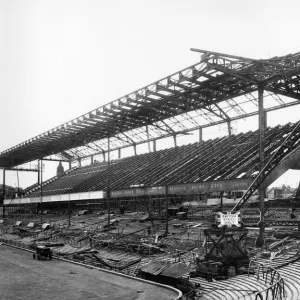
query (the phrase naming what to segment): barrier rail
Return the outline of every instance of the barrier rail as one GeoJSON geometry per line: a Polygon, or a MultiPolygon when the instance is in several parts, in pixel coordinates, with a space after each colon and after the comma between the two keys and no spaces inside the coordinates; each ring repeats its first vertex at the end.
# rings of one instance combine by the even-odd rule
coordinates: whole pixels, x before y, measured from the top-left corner
{"type": "Polygon", "coordinates": [[[264,289],[256,294],[255,296],[255,300],[272,300],[276,299],[281,300],[285,299],[285,284],[283,279],[278,271],[272,267],[266,266],[264,264],[251,260],[249,264],[248,274],[248,278],[250,273],[251,267],[254,267],[255,275],[257,278],[257,280],[263,280],[265,283],[270,285],[264,289]]]}

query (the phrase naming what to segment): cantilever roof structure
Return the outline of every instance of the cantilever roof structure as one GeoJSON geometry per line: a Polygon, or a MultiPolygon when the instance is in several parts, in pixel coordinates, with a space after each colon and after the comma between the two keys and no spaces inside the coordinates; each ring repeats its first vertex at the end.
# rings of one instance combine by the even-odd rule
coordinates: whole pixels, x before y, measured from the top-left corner
{"type": "Polygon", "coordinates": [[[24,163],[56,154],[60,158],[70,161],[107,151],[109,146],[106,138],[110,137],[111,150],[122,148],[161,138],[185,133],[193,130],[247,117],[258,113],[258,106],[257,91],[262,88],[265,92],[265,110],[269,111],[300,104],[300,52],[280,57],[259,60],[207,51],[192,49],[202,54],[200,62],[113,101],[109,103],[15,146],[0,153],[0,168],[10,168],[24,163]]]}

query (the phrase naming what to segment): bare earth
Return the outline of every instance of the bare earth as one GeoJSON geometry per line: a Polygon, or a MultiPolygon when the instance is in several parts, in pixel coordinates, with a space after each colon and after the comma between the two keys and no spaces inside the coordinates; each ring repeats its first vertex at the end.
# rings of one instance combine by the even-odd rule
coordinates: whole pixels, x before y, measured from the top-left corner
{"type": "Polygon", "coordinates": [[[153,300],[175,299],[178,295],[174,292],[167,289],[120,276],[96,270],[90,269],[54,259],[53,261],[45,260],[40,261],[32,259],[32,254],[28,252],[6,246],[0,244],[0,300],[52,300],[56,299],[65,300],[94,300],[98,299],[121,300],[154,299],[153,300]]]}

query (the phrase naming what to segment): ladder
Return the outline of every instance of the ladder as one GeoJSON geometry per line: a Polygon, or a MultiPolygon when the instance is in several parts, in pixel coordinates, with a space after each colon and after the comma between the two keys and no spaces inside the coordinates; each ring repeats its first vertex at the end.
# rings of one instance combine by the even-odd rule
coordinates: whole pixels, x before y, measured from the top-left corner
{"type": "Polygon", "coordinates": [[[251,196],[260,186],[263,182],[284,157],[290,153],[300,145],[300,120],[294,127],[292,131],[291,131],[283,142],[275,152],[259,173],[250,186],[246,192],[232,210],[232,212],[238,211],[247,201],[251,196]]]}

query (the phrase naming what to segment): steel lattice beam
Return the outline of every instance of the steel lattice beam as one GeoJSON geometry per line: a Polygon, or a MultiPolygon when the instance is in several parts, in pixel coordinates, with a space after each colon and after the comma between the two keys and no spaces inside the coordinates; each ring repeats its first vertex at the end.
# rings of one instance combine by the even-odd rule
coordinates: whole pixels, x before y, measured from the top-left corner
{"type": "Polygon", "coordinates": [[[300,146],[300,120],[295,126],[291,133],[287,136],[285,140],[275,152],[257,176],[246,192],[232,210],[233,212],[241,209],[242,207],[257,189],[261,186],[264,181],[272,171],[285,156],[290,153],[298,147],[300,146]]]}
{"type": "MultiPolygon", "coordinates": [[[[300,69],[300,53],[260,60],[201,50],[195,50],[204,54],[200,62],[142,88],[48,131],[0,153],[0,167],[11,167],[55,154],[74,159],[71,149],[82,147],[77,153],[77,157],[84,157],[88,153],[94,153],[92,149],[84,146],[90,143],[107,139],[108,135],[112,137],[126,132],[129,142],[131,139],[133,145],[147,140],[144,134],[136,134],[135,130],[154,124],[153,128],[160,122],[165,122],[173,134],[178,134],[185,129],[190,131],[197,124],[201,127],[219,124],[220,119],[225,122],[255,113],[243,108],[244,101],[236,99],[257,91],[258,87],[263,85],[265,90],[280,95],[295,99],[294,103],[284,100],[279,107],[300,104],[300,87],[299,83],[300,69]],[[205,120],[203,113],[201,120],[189,121],[190,117],[188,113],[209,109],[213,116],[205,120]],[[226,111],[222,106],[228,99],[231,110],[226,111]],[[187,118],[176,125],[176,120],[179,116],[187,118]],[[233,98],[236,103],[231,103],[233,98]],[[192,123],[188,127],[186,123],[192,123]]],[[[159,128],[156,135],[154,129],[151,132],[154,139],[168,136],[171,132],[164,132],[159,128]]],[[[115,147],[119,148],[130,144],[120,141],[120,145],[116,142],[115,147]]],[[[273,99],[276,103],[270,109],[278,107],[278,99],[273,99]]],[[[254,99],[250,96],[246,101],[252,103],[254,99]]]]}

